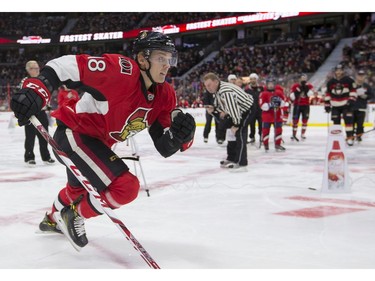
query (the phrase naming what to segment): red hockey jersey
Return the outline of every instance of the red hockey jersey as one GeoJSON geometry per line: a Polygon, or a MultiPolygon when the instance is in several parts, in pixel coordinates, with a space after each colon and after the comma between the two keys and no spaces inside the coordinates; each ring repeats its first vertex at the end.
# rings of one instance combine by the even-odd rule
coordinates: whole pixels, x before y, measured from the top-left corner
{"type": "Polygon", "coordinates": [[[171,121],[170,112],[176,108],[176,95],[172,86],[168,83],[156,84],[152,91],[147,90],[141,78],[140,70],[135,60],[116,54],[106,54],[100,57],[95,57],[87,55],[68,55],[49,61],[46,65],[54,70],[60,80],[70,88],[74,85],[85,91],[81,97],[76,103],[63,106],[54,111],[53,116],[75,131],[101,140],[109,146],[119,141],[123,141],[150,126],[157,121],[164,128],[170,127],[171,121]]]}
{"type": "Polygon", "coordinates": [[[310,103],[310,98],[313,94],[313,90],[312,92],[313,87],[310,83],[306,83],[305,87],[304,87],[299,83],[294,83],[291,88],[290,99],[293,103],[294,105],[298,106],[302,106],[309,105],[310,103]],[[299,92],[299,95],[296,95],[295,92],[299,92]]]}
{"type": "Polygon", "coordinates": [[[281,109],[285,104],[285,96],[283,92],[281,87],[275,87],[275,91],[270,91],[266,90],[262,92],[261,93],[259,97],[259,104],[262,110],[262,121],[265,122],[271,122],[269,123],[278,122],[282,122],[282,114],[281,109]],[[282,101],[280,107],[275,109],[271,108],[270,109],[271,98],[274,96],[278,96],[281,100],[282,101]]]}

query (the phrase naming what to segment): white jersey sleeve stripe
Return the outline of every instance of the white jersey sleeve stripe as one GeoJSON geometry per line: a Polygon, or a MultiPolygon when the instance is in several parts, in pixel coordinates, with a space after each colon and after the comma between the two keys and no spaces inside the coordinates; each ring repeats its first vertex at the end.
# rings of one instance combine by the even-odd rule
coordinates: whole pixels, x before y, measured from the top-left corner
{"type": "Polygon", "coordinates": [[[108,113],[109,108],[108,103],[107,101],[101,101],[95,100],[91,94],[85,92],[77,103],[76,106],[76,113],[96,113],[104,115],[108,113]]]}
{"type": "Polygon", "coordinates": [[[78,64],[75,55],[68,55],[58,58],[54,59],[49,62],[45,65],[51,67],[56,73],[59,79],[64,82],[65,81],[70,80],[74,81],[78,81],[82,80],[80,78],[78,64]]]}

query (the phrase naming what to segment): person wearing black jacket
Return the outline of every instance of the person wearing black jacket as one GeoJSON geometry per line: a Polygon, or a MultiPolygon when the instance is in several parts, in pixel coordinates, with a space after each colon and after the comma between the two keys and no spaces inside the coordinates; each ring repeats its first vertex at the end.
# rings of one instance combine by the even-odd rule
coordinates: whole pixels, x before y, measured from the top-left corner
{"type": "Polygon", "coordinates": [[[362,136],[364,132],[364,122],[366,114],[368,100],[369,100],[373,97],[373,93],[370,85],[365,82],[366,75],[364,70],[359,70],[356,76],[356,80],[357,99],[353,106],[353,121],[355,136],[357,141],[362,141],[362,136]]]}
{"type": "Polygon", "coordinates": [[[260,93],[264,90],[262,86],[258,85],[258,81],[259,77],[256,73],[251,73],[249,77],[250,82],[249,83],[245,88],[244,90],[253,97],[254,101],[252,110],[249,118],[250,132],[249,136],[251,144],[255,143],[256,123],[257,121],[258,123],[258,131],[260,144],[262,141],[262,111],[259,105],[259,97],[260,93]]]}
{"type": "MultiPolygon", "coordinates": [[[[35,139],[37,136],[39,144],[40,153],[42,160],[45,164],[54,164],[55,160],[51,158],[50,153],[48,149],[48,143],[44,138],[36,129],[32,124],[27,124],[29,125],[25,125],[25,141],[24,145],[25,149],[24,160],[26,164],[30,167],[34,167],[36,164],[34,151],[35,139]]],[[[37,77],[40,73],[39,65],[36,61],[32,60],[27,62],[25,68],[28,75],[20,81],[19,89],[21,89],[24,83],[27,78],[37,77]]],[[[49,123],[48,118],[46,111],[47,107],[46,107],[34,116],[40,121],[44,128],[48,131],[48,127],[49,123]]]]}

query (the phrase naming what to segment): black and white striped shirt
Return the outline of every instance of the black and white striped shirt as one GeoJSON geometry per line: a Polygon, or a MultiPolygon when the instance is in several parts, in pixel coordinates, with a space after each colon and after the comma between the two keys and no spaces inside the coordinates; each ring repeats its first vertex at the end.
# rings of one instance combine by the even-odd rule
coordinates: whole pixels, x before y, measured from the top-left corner
{"type": "Polygon", "coordinates": [[[219,111],[227,113],[232,119],[234,125],[239,125],[241,121],[241,117],[244,112],[249,111],[254,101],[252,96],[248,94],[238,86],[231,83],[227,82],[220,81],[218,90],[215,96],[215,103],[214,105],[219,111]]]}

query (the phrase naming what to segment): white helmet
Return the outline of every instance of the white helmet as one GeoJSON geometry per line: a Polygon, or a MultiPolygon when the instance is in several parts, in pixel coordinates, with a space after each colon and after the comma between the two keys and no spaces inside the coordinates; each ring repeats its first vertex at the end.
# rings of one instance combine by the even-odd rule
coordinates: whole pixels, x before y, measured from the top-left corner
{"type": "Polygon", "coordinates": [[[229,83],[230,80],[237,79],[237,76],[233,74],[230,74],[227,79],[229,83]]]}
{"type": "Polygon", "coordinates": [[[255,78],[257,81],[259,79],[258,75],[255,73],[251,73],[249,77],[250,78],[255,78]]]}

